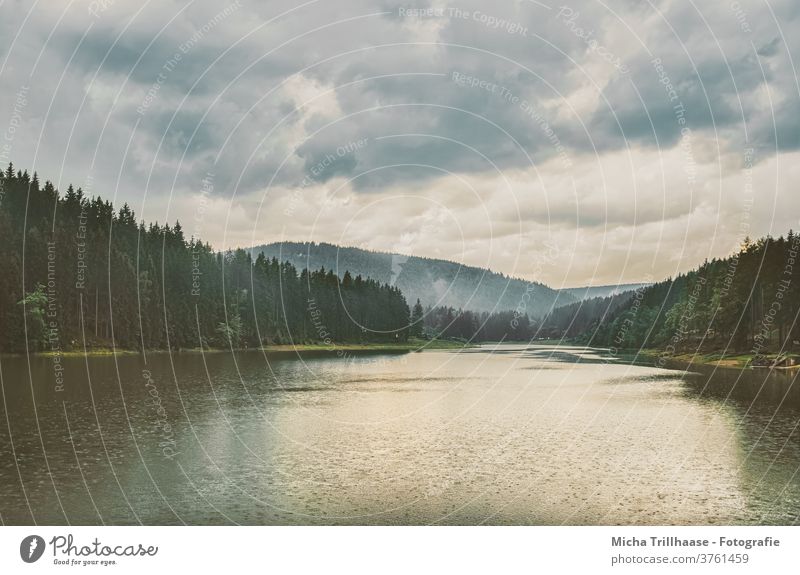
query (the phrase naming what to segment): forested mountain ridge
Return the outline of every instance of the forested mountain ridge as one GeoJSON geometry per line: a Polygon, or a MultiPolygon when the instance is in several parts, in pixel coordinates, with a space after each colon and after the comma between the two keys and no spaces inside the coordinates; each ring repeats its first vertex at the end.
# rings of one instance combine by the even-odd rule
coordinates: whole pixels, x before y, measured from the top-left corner
{"type": "Polygon", "coordinates": [[[636,292],[631,291],[608,296],[590,298],[558,308],[546,317],[538,327],[537,336],[549,339],[570,339],[578,337],[585,339],[600,327],[604,325],[620,311],[629,305],[633,297],[641,292],[641,288],[636,292]]]}
{"type": "Polygon", "coordinates": [[[409,308],[399,288],[345,272],[341,278],[326,270],[307,271],[242,250],[220,253],[198,239],[186,238],[180,225],[138,223],[132,210],[126,205],[119,209],[99,197],[87,198],[80,189],[69,188],[62,196],[49,181],[42,186],[38,178],[10,167],[0,174],[0,287],[0,352],[53,351],[112,345],[124,349],[177,349],[212,345],[220,347],[250,347],[266,343],[406,340],[409,329],[409,308]]]}
{"type": "Polygon", "coordinates": [[[647,283],[630,283],[628,284],[623,284],[595,286],[586,286],[570,288],[564,288],[559,291],[566,292],[574,296],[578,301],[615,296],[634,291],[650,285],[647,283]]]}
{"type": "Polygon", "coordinates": [[[219,253],[197,238],[186,238],[180,224],[139,223],[127,204],[118,209],[100,197],[89,198],[71,185],[63,196],[53,186],[10,166],[0,174],[0,313],[0,352],[53,350],[112,345],[124,349],[176,349],[202,346],[251,347],[272,343],[335,341],[396,341],[423,335],[485,340],[566,337],[589,344],[620,348],[648,347],[674,350],[723,349],[756,352],[796,350],[800,345],[800,236],[791,231],[786,237],[746,240],[738,254],[713,260],[686,274],[624,293],[581,301],[542,285],[451,262],[317,244],[286,243],[219,253]]]}
{"type": "Polygon", "coordinates": [[[672,352],[710,350],[747,352],[756,355],[768,352],[786,352],[800,347],[800,236],[791,230],[786,237],[765,237],[754,242],[747,238],[738,252],[730,257],[708,261],[689,273],[617,296],[590,300],[555,310],[543,323],[540,332],[544,336],[574,338],[587,344],[620,348],[655,348],[672,352]]]}
{"type": "Polygon", "coordinates": [[[543,317],[556,307],[577,301],[572,294],[557,291],[537,282],[530,282],[481,268],[459,264],[451,261],[338,246],[326,243],[292,242],[278,242],[251,248],[253,255],[263,253],[268,257],[290,262],[297,268],[332,269],[341,276],[345,269],[400,288],[410,303],[419,299],[425,307],[449,307],[477,312],[499,312],[519,310],[531,317],[543,317]]]}

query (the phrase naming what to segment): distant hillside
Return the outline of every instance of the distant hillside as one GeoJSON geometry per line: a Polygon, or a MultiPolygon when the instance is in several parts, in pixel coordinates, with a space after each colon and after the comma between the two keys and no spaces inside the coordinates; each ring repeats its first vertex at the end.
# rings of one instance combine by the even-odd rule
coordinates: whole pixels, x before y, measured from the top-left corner
{"type": "Polygon", "coordinates": [[[359,274],[398,287],[411,305],[418,299],[426,306],[448,306],[474,311],[496,311],[515,310],[522,303],[525,312],[532,317],[544,316],[554,307],[575,302],[576,298],[572,294],[559,292],[539,283],[512,278],[481,268],[461,265],[450,261],[372,251],[323,243],[283,242],[254,247],[252,251],[255,257],[261,251],[268,257],[290,262],[297,268],[318,269],[322,267],[333,270],[341,277],[347,270],[354,276],[359,274]]]}
{"type": "Polygon", "coordinates": [[[540,334],[550,337],[564,337],[595,346],[635,349],[647,348],[661,350],[659,362],[677,353],[687,352],[698,357],[713,351],[729,356],[746,355],[757,366],[790,367],[798,360],[786,354],[800,348],[800,266],[795,264],[800,246],[800,236],[789,230],[788,236],[775,238],[768,236],[755,241],[746,238],[739,251],[726,258],[706,261],[694,270],[648,286],[637,293],[632,292],[605,298],[598,298],[559,308],[542,322],[540,334]]]}
{"type": "Polygon", "coordinates": [[[597,286],[589,286],[573,288],[565,288],[559,291],[570,293],[579,301],[587,300],[595,298],[603,298],[620,294],[626,292],[635,290],[651,285],[646,283],[632,283],[630,284],[624,284],[597,286]]]}

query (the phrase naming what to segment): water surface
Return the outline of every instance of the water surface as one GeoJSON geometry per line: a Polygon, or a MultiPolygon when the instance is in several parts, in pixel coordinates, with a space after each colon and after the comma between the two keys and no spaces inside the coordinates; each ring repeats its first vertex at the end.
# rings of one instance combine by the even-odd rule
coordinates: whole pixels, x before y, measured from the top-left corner
{"type": "Polygon", "coordinates": [[[51,358],[2,358],[2,420],[0,424],[0,520],[10,524],[793,524],[800,513],[800,412],[791,396],[757,392],[767,375],[737,372],[693,373],[625,363],[594,349],[506,344],[466,350],[349,357],[265,357],[262,353],[150,355],[63,359],[64,388],[58,391],[51,358]],[[739,382],[733,395],[726,377],[739,382]]]}

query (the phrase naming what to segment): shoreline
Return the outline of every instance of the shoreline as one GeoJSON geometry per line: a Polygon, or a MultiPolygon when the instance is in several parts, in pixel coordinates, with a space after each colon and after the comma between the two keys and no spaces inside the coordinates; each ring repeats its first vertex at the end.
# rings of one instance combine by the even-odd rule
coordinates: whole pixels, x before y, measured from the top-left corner
{"type": "MultiPolygon", "coordinates": [[[[800,363],[790,366],[754,366],[750,363],[756,355],[752,353],[725,353],[721,351],[680,353],[668,354],[663,350],[649,348],[645,349],[619,350],[651,360],[657,360],[663,358],[668,361],[676,361],[690,365],[705,365],[719,368],[743,370],[776,370],[786,372],[790,372],[800,369],[800,363]]],[[[762,355],[769,359],[776,359],[779,354],[771,353],[762,355]]],[[[793,358],[798,359],[797,354],[788,354],[793,358]]]]}
{"type": "MultiPolygon", "coordinates": [[[[456,350],[476,346],[465,342],[446,340],[415,340],[404,342],[343,343],[285,344],[275,344],[258,347],[229,349],[230,348],[205,348],[159,349],[145,350],[146,354],[209,354],[260,351],[267,354],[350,353],[399,353],[420,352],[428,350],[456,350]]],[[[53,358],[94,357],[131,356],[142,355],[142,351],[123,348],[91,348],[84,350],[54,351],[50,350],[27,353],[0,353],[0,357],[42,357],[53,358]]]]}
{"type": "MultiPolygon", "coordinates": [[[[226,348],[210,348],[156,349],[146,350],[146,354],[211,354],[260,351],[269,355],[338,354],[405,353],[441,350],[457,350],[477,347],[491,342],[469,343],[453,340],[427,340],[415,339],[405,342],[381,342],[361,343],[343,342],[300,344],[275,344],[258,347],[230,349],[226,348]]],[[[620,355],[635,357],[637,362],[641,360],[648,363],[661,360],[676,362],[687,366],[702,365],[726,369],[747,370],[773,370],[790,373],[800,369],[800,354],[788,354],[798,363],[791,366],[750,366],[754,353],[732,353],[726,354],[720,351],[668,354],[663,350],[653,348],[637,349],[618,349],[620,355]]],[[[123,348],[96,347],[85,350],[54,351],[48,350],[29,353],[0,353],[0,357],[6,358],[25,357],[39,357],[56,358],[132,356],[142,355],[142,351],[123,348]]],[[[570,343],[557,340],[543,340],[530,343],[545,345],[570,345],[570,343]]],[[[764,354],[767,359],[775,359],[779,354],[764,354]]]]}

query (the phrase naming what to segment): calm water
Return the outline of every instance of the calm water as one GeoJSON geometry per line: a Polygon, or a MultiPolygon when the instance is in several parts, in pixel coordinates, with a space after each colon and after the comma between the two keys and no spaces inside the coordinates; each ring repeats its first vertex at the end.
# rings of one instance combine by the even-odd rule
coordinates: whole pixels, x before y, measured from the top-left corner
{"type": "Polygon", "coordinates": [[[360,356],[354,359],[269,357],[260,354],[148,355],[146,365],[140,356],[64,360],[64,391],[56,391],[52,359],[2,358],[3,408],[0,423],[0,519],[7,524],[231,524],[638,524],[797,523],[800,510],[800,417],[795,397],[782,398],[788,382],[764,381],[764,373],[730,371],[696,374],[603,360],[602,352],[562,347],[512,345],[464,351],[360,356]]]}

